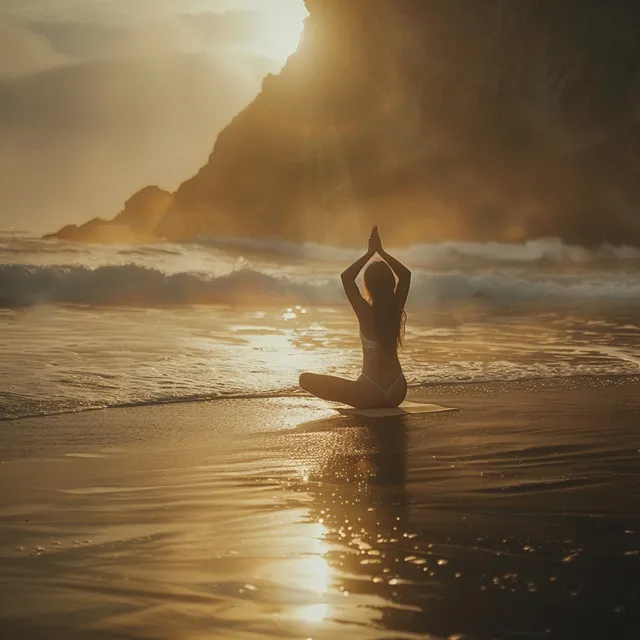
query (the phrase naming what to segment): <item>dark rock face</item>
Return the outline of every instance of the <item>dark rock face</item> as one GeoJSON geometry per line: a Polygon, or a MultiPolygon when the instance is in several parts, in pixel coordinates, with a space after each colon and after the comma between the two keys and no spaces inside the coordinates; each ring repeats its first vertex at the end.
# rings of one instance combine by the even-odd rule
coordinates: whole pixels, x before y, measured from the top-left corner
{"type": "Polygon", "coordinates": [[[72,241],[92,242],[108,244],[115,243],[131,244],[150,243],[161,239],[156,232],[157,226],[168,210],[173,200],[173,194],[154,186],[145,188],[129,199],[125,204],[125,209],[111,221],[106,221],[100,218],[95,218],[81,226],[73,225],[67,225],[55,234],[51,234],[46,237],[72,241]]]}
{"type": "Polygon", "coordinates": [[[279,75],[266,77],[261,94],[220,133],[208,163],[169,200],[147,212],[143,202],[120,214],[113,223],[154,231],[153,235],[179,240],[201,235],[280,235],[289,239],[359,245],[372,222],[379,223],[387,241],[397,244],[448,239],[517,241],[542,236],[557,236],[568,242],[590,245],[606,242],[640,245],[640,18],[640,4],[630,0],[482,0],[307,0],[310,12],[302,44],[279,75]]]}

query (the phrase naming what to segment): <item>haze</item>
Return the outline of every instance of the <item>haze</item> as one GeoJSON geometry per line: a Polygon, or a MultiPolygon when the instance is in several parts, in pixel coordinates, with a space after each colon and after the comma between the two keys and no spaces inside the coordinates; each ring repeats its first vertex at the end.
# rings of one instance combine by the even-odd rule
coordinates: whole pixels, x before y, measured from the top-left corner
{"type": "Polygon", "coordinates": [[[303,0],[191,0],[96,0],[92,2],[65,0],[4,0],[0,12],[0,226],[39,231],[97,216],[112,216],[129,196],[146,184],[160,184],[167,189],[175,188],[206,161],[218,132],[259,92],[263,76],[278,71],[296,47],[306,13],[303,0]]]}

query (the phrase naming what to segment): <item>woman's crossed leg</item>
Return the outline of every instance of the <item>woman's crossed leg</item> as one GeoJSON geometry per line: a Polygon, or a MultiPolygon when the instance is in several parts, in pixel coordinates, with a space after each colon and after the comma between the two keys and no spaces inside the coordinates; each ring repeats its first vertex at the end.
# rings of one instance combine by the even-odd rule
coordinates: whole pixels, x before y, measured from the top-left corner
{"type": "Polygon", "coordinates": [[[399,385],[397,390],[388,397],[367,379],[362,377],[355,381],[335,376],[307,373],[303,373],[300,377],[299,383],[301,388],[314,395],[324,400],[338,402],[362,409],[399,406],[406,394],[406,382],[402,389],[399,385]]]}

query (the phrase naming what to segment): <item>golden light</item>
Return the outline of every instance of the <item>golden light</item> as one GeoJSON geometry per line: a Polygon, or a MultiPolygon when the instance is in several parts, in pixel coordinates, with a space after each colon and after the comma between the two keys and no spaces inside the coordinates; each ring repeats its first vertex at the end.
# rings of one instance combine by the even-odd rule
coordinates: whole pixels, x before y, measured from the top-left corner
{"type": "MultiPolygon", "coordinates": [[[[326,559],[320,555],[314,555],[299,561],[296,569],[297,575],[297,579],[299,586],[318,595],[322,595],[326,594],[329,588],[331,573],[330,567],[326,559]]],[[[324,527],[317,525],[318,528],[324,531],[324,527]]]]}
{"type": "Polygon", "coordinates": [[[297,314],[294,312],[292,308],[288,308],[286,312],[286,313],[283,314],[283,318],[285,321],[288,320],[292,320],[297,318],[297,314]]]}
{"type": "MultiPolygon", "coordinates": [[[[296,567],[296,581],[299,587],[320,597],[326,596],[330,588],[331,576],[331,569],[326,559],[321,555],[314,555],[299,560],[296,567]]],[[[311,623],[320,623],[329,615],[330,607],[327,602],[317,602],[298,607],[295,612],[295,616],[299,619],[311,623]]],[[[319,553],[323,545],[318,538],[314,538],[316,548],[319,553]]],[[[314,526],[324,535],[325,528],[319,524],[314,526]]]]}
{"type": "Polygon", "coordinates": [[[289,56],[295,52],[299,45],[304,27],[304,21],[308,14],[302,0],[299,5],[274,7],[273,12],[262,14],[256,46],[263,54],[284,64],[289,56]]]}
{"type": "MultiPolygon", "coordinates": [[[[294,594],[293,602],[282,602],[286,606],[278,615],[289,620],[293,619],[314,625],[318,625],[327,619],[331,612],[331,588],[333,571],[325,556],[330,546],[324,541],[328,531],[322,523],[300,523],[301,512],[290,512],[291,535],[287,540],[286,556],[262,567],[262,574],[287,586],[287,593],[294,594]]],[[[286,527],[286,522],[280,525],[286,527]]]]}
{"type": "Polygon", "coordinates": [[[329,605],[324,603],[317,604],[300,607],[297,611],[297,618],[306,622],[317,623],[321,622],[327,617],[329,610],[329,605]]]}

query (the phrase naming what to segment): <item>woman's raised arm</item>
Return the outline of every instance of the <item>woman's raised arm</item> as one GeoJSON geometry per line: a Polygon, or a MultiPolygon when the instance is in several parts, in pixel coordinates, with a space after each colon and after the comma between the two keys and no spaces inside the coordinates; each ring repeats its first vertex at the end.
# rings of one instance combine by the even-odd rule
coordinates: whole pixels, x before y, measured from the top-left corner
{"type": "Polygon", "coordinates": [[[341,275],[344,290],[351,305],[358,317],[360,317],[360,313],[367,305],[361,294],[356,282],[357,276],[374,254],[370,246],[368,251],[347,268],[341,275]]]}
{"type": "Polygon", "coordinates": [[[407,299],[411,281],[411,271],[398,260],[385,251],[380,244],[377,250],[378,254],[384,259],[394,272],[398,279],[398,283],[396,289],[396,295],[401,307],[404,308],[407,299]]]}

